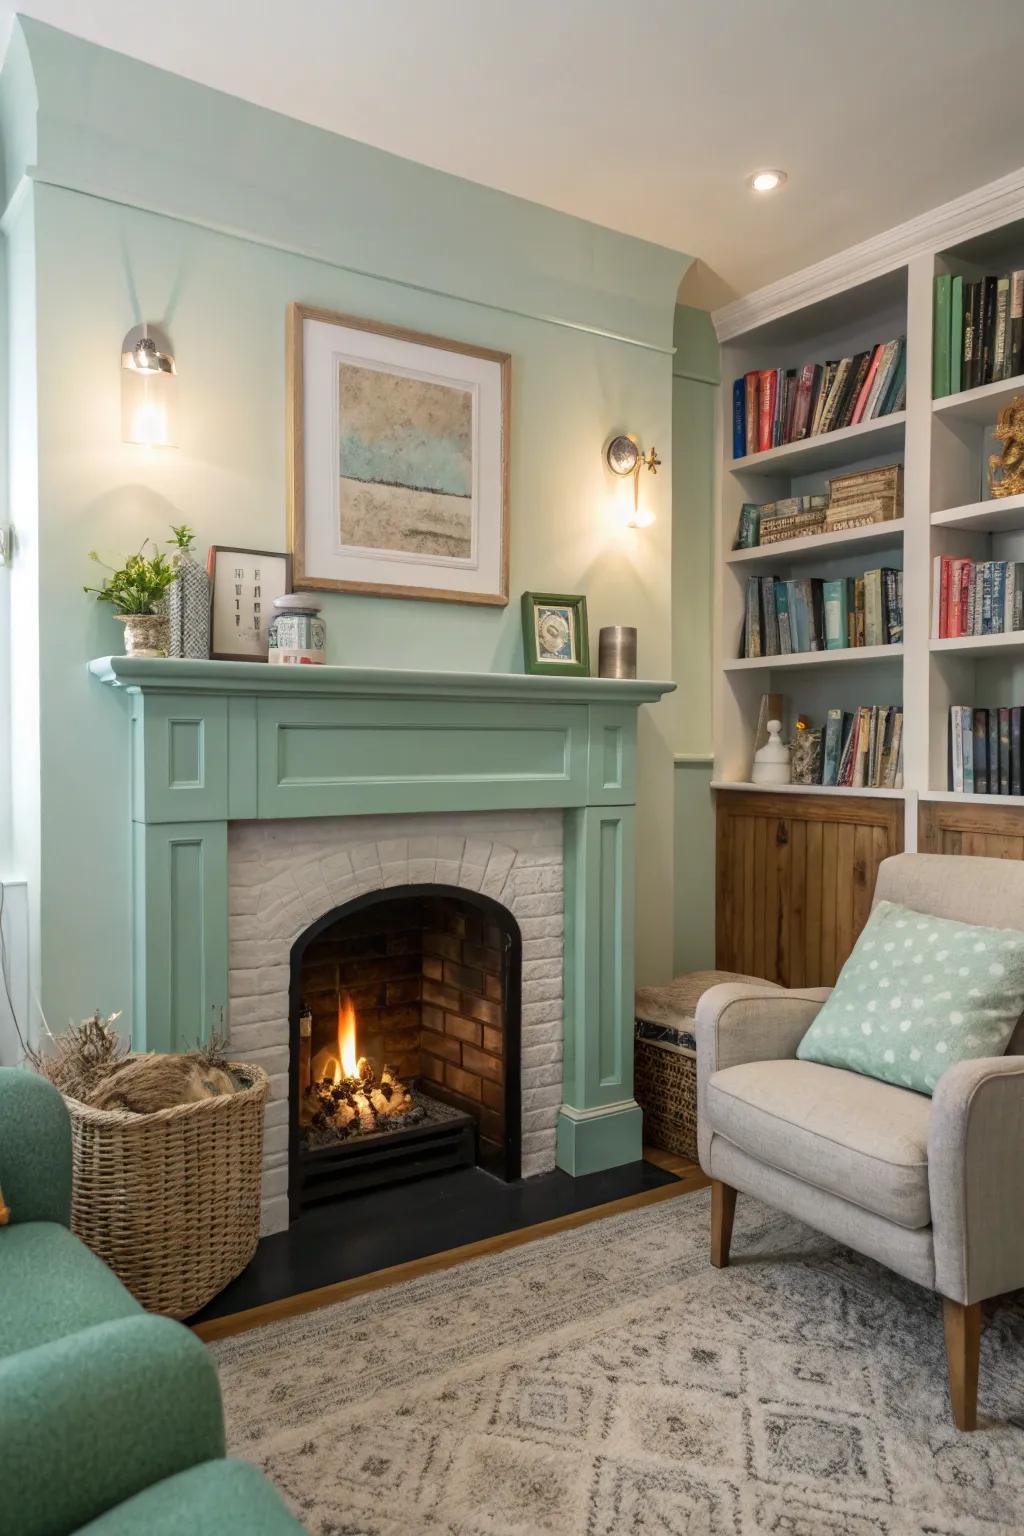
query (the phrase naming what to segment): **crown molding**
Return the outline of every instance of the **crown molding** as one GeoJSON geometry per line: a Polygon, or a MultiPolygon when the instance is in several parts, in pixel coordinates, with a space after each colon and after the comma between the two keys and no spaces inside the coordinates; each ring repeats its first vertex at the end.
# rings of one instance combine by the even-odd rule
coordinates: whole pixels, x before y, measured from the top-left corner
{"type": "Polygon", "coordinates": [[[917,255],[936,252],[1015,218],[1024,218],[1024,166],[1014,172],[762,288],[712,312],[712,320],[719,343],[731,340],[754,328],[899,267],[917,255]]]}

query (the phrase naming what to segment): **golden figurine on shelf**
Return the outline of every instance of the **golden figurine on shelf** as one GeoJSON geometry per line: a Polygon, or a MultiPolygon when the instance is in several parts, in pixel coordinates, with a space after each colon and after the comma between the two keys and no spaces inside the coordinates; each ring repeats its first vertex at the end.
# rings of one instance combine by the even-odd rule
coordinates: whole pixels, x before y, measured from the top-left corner
{"type": "Polygon", "coordinates": [[[990,455],[988,463],[989,485],[993,497],[1006,497],[1024,493],[1024,396],[1018,395],[998,414],[994,435],[1003,445],[1001,453],[990,455]]]}

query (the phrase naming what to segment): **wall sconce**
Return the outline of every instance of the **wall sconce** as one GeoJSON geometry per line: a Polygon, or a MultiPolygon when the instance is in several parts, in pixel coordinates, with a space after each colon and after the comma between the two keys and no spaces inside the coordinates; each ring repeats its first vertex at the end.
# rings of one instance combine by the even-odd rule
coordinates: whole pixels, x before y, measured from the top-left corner
{"type": "Polygon", "coordinates": [[[149,334],[148,324],[131,329],[124,338],[121,356],[121,420],[123,441],[150,446],[174,446],[176,442],[176,371],[173,355],[159,349],[149,334]]]}
{"type": "Polygon", "coordinates": [[[634,510],[627,526],[635,528],[649,527],[655,520],[655,513],[648,511],[641,511],[639,505],[639,490],[640,472],[644,467],[654,475],[662,462],[652,446],[647,455],[641,454],[635,437],[631,435],[618,435],[613,437],[606,450],[606,461],[612,472],[621,477],[632,476],[634,510]]]}

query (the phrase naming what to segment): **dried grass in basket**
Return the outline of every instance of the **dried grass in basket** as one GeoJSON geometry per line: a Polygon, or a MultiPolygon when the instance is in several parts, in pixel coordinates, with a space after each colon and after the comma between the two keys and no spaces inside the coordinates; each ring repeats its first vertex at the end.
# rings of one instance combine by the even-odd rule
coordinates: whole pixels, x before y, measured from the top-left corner
{"type": "Polygon", "coordinates": [[[257,1066],[231,1062],[230,1069],[244,1085],[235,1093],[140,1114],[118,1109],[98,1109],[64,1095],[71,1119],[73,1155],[72,1230],[108,1265],[147,1310],[180,1319],[195,1313],[245,1267],[255,1251],[259,1231],[264,1105],[270,1088],[266,1074],[257,1066]]]}

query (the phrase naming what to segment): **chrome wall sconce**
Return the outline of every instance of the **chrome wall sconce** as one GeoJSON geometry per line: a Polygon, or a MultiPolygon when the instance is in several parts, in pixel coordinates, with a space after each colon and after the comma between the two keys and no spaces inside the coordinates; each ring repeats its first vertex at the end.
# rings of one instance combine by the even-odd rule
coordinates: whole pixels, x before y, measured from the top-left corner
{"type": "Polygon", "coordinates": [[[174,358],[169,352],[160,350],[149,334],[148,324],[131,329],[123,339],[121,357],[121,425],[123,442],[150,446],[175,446],[177,441],[177,378],[174,358]]]}
{"type": "Polygon", "coordinates": [[[633,514],[627,525],[636,528],[648,527],[656,520],[653,512],[640,510],[639,501],[640,471],[645,468],[655,475],[662,462],[653,446],[646,455],[641,453],[636,438],[632,435],[621,434],[613,437],[607,447],[605,454],[606,462],[613,473],[622,478],[633,476],[633,514]]]}

